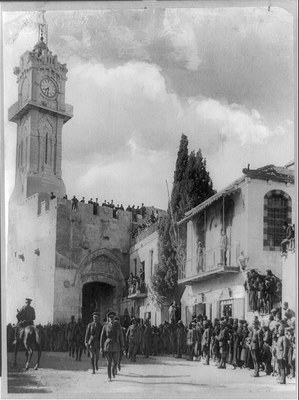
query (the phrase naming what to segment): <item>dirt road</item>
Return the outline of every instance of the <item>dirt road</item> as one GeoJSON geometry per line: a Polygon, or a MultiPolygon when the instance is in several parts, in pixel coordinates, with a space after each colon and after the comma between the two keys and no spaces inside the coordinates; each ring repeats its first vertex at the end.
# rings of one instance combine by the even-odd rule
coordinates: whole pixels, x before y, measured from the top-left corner
{"type": "Polygon", "coordinates": [[[41,366],[37,372],[32,369],[26,372],[23,367],[24,363],[24,354],[19,354],[19,368],[13,368],[13,354],[8,354],[8,393],[13,397],[19,397],[23,393],[27,398],[31,394],[37,394],[41,397],[96,398],[231,398],[267,398],[271,399],[280,398],[296,398],[296,383],[288,381],[287,385],[278,385],[274,377],[266,376],[262,373],[260,378],[253,378],[250,370],[234,370],[229,365],[226,370],[219,370],[213,365],[205,366],[200,362],[195,361],[191,362],[184,359],[177,359],[170,357],[152,357],[145,359],[139,356],[136,363],[131,363],[125,359],[121,371],[113,382],[107,382],[106,361],[100,358],[100,368],[95,375],[91,375],[90,360],[85,355],[80,363],[71,358],[65,353],[42,353],[41,366]]]}

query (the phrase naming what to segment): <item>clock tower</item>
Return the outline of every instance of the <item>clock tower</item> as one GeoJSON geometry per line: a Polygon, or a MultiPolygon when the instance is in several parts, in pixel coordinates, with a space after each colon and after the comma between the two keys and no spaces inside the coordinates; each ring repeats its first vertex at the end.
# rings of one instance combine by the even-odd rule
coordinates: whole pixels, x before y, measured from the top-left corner
{"type": "Polygon", "coordinates": [[[14,68],[14,73],[17,77],[18,89],[18,101],[10,107],[8,112],[9,120],[17,124],[16,168],[15,185],[11,200],[21,202],[35,193],[49,193],[53,192],[56,196],[61,197],[65,196],[65,187],[62,177],[61,167],[62,151],[62,127],[73,115],[73,107],[65,103],[65,85],[67,78],[67,71],[66,64],[62,64],[57,60],[57,56],[52,54],[47,45],[47,26],[44,20],[39,26],[38,42],[31,51],[24,52],[20,60],[20,66],[14,68]]]}

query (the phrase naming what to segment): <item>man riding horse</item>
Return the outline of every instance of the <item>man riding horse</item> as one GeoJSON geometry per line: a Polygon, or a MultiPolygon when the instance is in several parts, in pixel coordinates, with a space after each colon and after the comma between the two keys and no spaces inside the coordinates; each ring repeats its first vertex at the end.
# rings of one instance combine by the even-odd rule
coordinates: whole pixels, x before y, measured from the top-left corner
{"type": "Polygon", "coordinates": [[[32,356],[34,345],[37,349],[38,353],[38,357],[37,362],[34,369],[38,369],[41,355],[41,337],[40,332],[38,328],[34,326],[35,314],[35,309],[30,305],[33,299],[27,298],[25,300],[26,304],[20,309],[22,310],[17,310],[17,314],[16,316],[18,321],[15,332],[15,356],[14,365],[17,366],[17,358],[18,346],[20,342],[23,342],[25,348],[26,356],[26,370],[28,370],[32,356]]]}
{"type": "Polygon", "coordinates": [[[24,333],[24,329],[25,327],[30,325],[34,325],[34,321],[36,317],[34,308],[30,305],[32,301],[32,299],[28,298],[25,299],[25,305],[20,309],[22,310],[17,310],[17,314],[16,317],[18,321],[15,331],[15,337],[14,344],[16,344],[18,340],[22,340],[24,333]]]}
{"type": "Polygon", "coordinates": [[[93,320],[92,322],[88,324],[86,331],[85,338],[85,345],[89,352],[91,360],[92,368],[92,374],[95,374],[95,370],[98,370],[98,364],[100,345],[100,339],[102,330],[102,326],[99,320],[99,316],[98,312],[95,312],[91,315],[93,316],[93,320]]]}

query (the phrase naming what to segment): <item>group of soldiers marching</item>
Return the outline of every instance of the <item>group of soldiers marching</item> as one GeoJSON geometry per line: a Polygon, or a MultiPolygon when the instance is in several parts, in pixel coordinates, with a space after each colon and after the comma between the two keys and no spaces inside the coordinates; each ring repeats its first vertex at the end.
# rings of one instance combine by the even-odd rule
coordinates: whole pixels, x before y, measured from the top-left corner
{"type": "MultiPolygon", "coordinates": [[[[114,312],[108,313],[102,326],[98,312],[92,314],[93,321],[85,327],[80,318],[77,323],[72,315],[71,321],[66,325],[64,335],[66,339],[69,355],[80,361],[83,353],[87,350],[91,360],[93,374],[98,368],[99,353],[106,358],[108,378],[109,382],[120,371],[123,354],[133,362],[137,362],[137,355],[142,355],[146,358],[158,355],[171,355],[178,358],[185,356],[190,360],[203,361],[205,365],[209,365],[211,359],[221,369],[225,369],[228,363],[235,369],[240,368],[254,369],[253,377],[258,377],[261,370],[268,375],[277,375],[279,383],[286,384],[286,377],[295,378],[296,341],[295,331],[296,321],[294,311],[289,309],[288,303],[284,303],[282,308],[271,310],[268,320],[261,320],[256,316],[251,323],[241,319],[235,319],[228,317],[217,318],[212,322],[204,315],[193,315],[191,322],[185,326],[182,321],[172,318],[170,322],[166,321],[158,327],[151,325],[150,321],[132,317],[130,321],[121,325],[119,319],[114,312]]],[[[27,303],[26,310],[22,309],[20,313],[24,316],[28,310],[33,316],[30,306],[31,299],[26,299],[27,303]]]]}
{"type": "Polygon", "coordinates": [[[103,329],[96,315],[93,322],[86,329],[85,341],[86,348],[90,348],[90,336],[97,336],[97,350],[94,357],[91,353],[93,372],[97,367],[98,356],[100,349],[106,358],[105,341],[109,335],[105,333],[108,325],[117,326],[117,339],[113,340],[119,344],[112,352],[111,359],[108,363],[108,376],[111,380],[111,366],[113,362],[112,374],[115,378],[117,367],[120,371],[121,360],[124,354],[132,362],[136,362],[138,354],[145,358],[158,355],[171,355],[177,358],[185,357],[189,360],[203,361],[203,365],[209,365],[211,360],[220,369],[225,369],[228,363],[234,368],[254,369],[253,377],[258,377],[261,370],[268,375],[278,376],[278,383],[286,384],[286,377],[295,378],[296,341],[295,330],[296,321],[294,312],[288,308],[288,304],[284,303],[283,309],[273,309],[268,320],[263,322],[256,317],[250,324],[245,320],[224,317],[220,319],[216,319],[212,322],[202,315],[194,315],[191,322],[185,326],[181,320],[176,323],[174,319],[170,323],[166,321],[158,327],[151,325],[149,320],[144,321],[138,318],[132,318],[128,327],[120,325],[118,318],[114,316],[112,322],[109,318],[103,329]],[[90,334],[94,322],[98,330],[96,334],[90,334]],[[93,360],[97,361],[93,365],[93,360]]]}

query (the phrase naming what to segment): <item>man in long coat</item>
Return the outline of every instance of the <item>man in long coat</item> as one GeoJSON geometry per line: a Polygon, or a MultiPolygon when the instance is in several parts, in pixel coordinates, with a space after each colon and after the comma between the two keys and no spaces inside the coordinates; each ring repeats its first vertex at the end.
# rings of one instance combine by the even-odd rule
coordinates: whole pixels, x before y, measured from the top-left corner
{"type": "Polygon", "coordinates": [[[132,323],[129,327],[126,334],[126,337],[129,349],[129,355],[130,359],[132,362],[136,362],[136,356],[141,340],[141,334],[142,336],[141,330],[137,323],[137,320],[134,318],[132,318],[132,323]]]}
{"type": "Polygon", "coordinates": [[[74,331],[76,326],[75,317],[76,316],[71,316],[71,321],[67,324],[65,332],[65,337],[67,341],[68,349],[70,358],[72,355],[74,358],[75,350],[75,342],[74,331]]]}
{"type": "Polygon", "coordinates": [[[111,312],[107,315],[108,321],[103,327],[100,339],[100,347],[102,351],[103,356],[107,359],[107,363],[108,381],[112,381],[112,374],[114,379],[117,372],[117,368],[119,361],[120,357],[120,353],[124,348],[124,340],[120,323],[118,321],[114,321],[115,316],[115,312],[111,312]],[[113,367],[111,366],[113,361],[113,367]]]}

